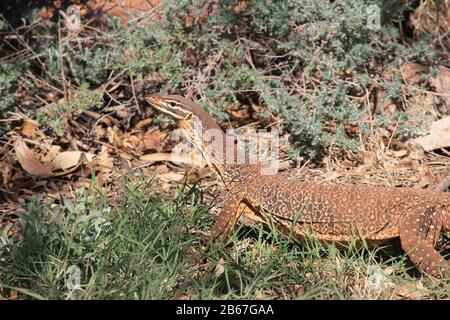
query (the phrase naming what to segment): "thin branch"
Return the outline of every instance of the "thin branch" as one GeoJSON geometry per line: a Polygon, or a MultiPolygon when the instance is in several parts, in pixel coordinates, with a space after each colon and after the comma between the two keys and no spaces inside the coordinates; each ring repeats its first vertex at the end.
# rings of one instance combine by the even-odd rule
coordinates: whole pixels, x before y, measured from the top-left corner
{"type": "Polygon", "coordinates": [[[58,43],[59,59],[61,75],[61,80],[63,84],[64,96],[64,102],[68,102],[68,89],[66,84],[66,80],[64,70],[63,53],[63,49],[61,39],[61,17],[59,17],[58,26],[58,43]]]}

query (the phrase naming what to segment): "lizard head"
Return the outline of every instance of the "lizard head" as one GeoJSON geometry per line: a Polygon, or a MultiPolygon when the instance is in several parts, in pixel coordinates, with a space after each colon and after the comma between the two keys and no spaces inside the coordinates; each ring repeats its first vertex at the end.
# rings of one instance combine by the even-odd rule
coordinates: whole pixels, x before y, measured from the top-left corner
{"type": "Polygon", "coordinates": [[[237,153],[243,153],[240,149],[234,146],[233,140],[229,144],[228,139],[234,139],[227,137],[218,124],[213,119],[207,111],[188,99],[181,96],[173,95],[165,95],[157,93],[146,96],[145,99],[153,108],[175,120],[178,126],[185,131],[196,149],[202,154],[207,163],[211,164],[226,183],[230,180],[225,165],[225,159],[230,159],[234,160],[237,153]],[[233,145],[233,148],[227,148],[227,145],[233,145]]]}
{"type": "Polygon", "coordinates": [[[201,123],[203,133],[208,130],[212,129],[217,130],[217,135],[222,135],[223,132],[217,123],[212,118],[208,112],[190,100],[181,96],[173,95],[166,95],[155,93],[145,97],[146,100],[153,108],[175,120],[180,127],[187,129],[192,129],[196,123],[201,123]]]}
{"type": "Polygon", "coordinates": [[[154,108],[164,114],[172,118],[176,121],[193,121],[198,120],[198,117],[194,117],[195,111],[195,107],[192,102],[182,96],[170,95],[154,94],[145,97],[146,101],[154,108]]]}
{"type": "Polygon", "coordinates": [[[145,99],[153,108],[175,120],[178,126],[185,131],[194,147],[202,154],[207,163],[216,168],[220,175],[223,175],[223,161],[225,153],[226,141],[226,137],[224,133],[218,125],[212,118],[208,112],[193,102],[181,96],[171,95],[165,95],[157,93],[146,96],[145,99]]]}

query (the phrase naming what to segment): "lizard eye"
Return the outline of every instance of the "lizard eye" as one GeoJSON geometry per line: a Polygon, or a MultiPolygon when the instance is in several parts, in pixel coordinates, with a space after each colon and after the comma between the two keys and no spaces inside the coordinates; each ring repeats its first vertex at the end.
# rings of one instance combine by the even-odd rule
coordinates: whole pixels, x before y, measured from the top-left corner
{"type": "Polygon", "coordinates": [[[173,108],[174,107],[178,104],[176,102],[172,101],[171,100],[170,104],[173,108]]]}

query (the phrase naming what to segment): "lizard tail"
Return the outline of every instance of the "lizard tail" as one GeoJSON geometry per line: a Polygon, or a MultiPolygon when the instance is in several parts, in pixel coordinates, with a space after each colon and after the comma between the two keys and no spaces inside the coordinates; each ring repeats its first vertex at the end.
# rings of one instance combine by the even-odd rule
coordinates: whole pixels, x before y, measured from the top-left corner
{"type": "Polygon", "coordinates": [[[444,208],[443,217],[443,230],[446,231],[450,231],[450,204],[445,211],[445,209],[444,208]]]}
{"type": "MultiPolygon", "coordinates": [[[[450,263],[443,258],[436,250],[434,246],[439,236],[442,227],[446,227],[441,224],[437,223],[437,219],[422,219],[424,213],[420,212],[419,213],[408,215],[402,219],[400,227],[400,237],[402,248],[407,252],[410,259],[417,267],[421,271],[436,277],[448,277],[450,274],[450,263]]],[[[442,212],[445,216],[446,212],[442,212]]]]}
{"type": "Polygon", "coordinates": [[[447,200],[444,204],[443,213],[442,221],[443,219],[443,230],[446,231],[450,231],[450,193],[448,193],[447,196],[447,200]]]}

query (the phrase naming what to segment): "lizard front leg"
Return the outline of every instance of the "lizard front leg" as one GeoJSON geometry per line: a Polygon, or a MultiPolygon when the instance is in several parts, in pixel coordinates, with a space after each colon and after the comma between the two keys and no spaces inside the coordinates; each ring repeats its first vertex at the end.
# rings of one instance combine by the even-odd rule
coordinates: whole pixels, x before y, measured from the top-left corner
{"type": "Polygon", "coordinates": [[[417,267],[421,271],[436,277],[447,276],[450,274],[450,264],[436,251],[434,247],[438,239],[443,223],[444,213],[438,209],[434,208],[430,208],[421,212],[417,210],[414,214],[409,214],[402,219],[400,223],[400,238],[402,247],[408,254],[411,260],[417,267]]]}
{"type": "Polygon", "coordinates": [[[215,224],[212,229],[212,238],[216,239],[223,236],[228,237],[243,211],[241,206],[242,200],[238,193],[232,193],[231,190],[228,198],[227,198],[215,224]]]}

